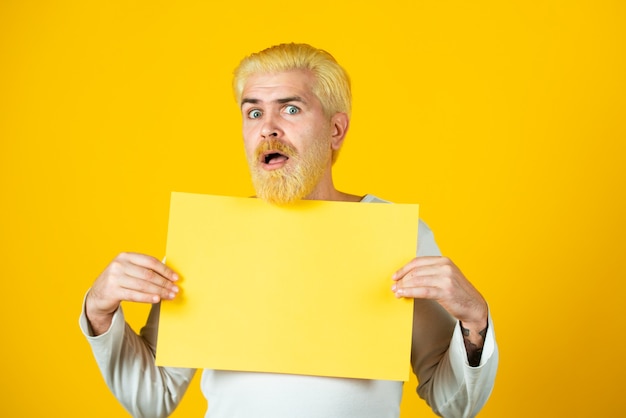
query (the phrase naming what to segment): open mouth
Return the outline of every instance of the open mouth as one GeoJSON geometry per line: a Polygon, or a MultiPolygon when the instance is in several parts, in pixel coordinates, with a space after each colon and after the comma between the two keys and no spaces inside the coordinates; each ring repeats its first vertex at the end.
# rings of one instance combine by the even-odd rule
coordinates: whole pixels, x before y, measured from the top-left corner
{"type": "Polygon", "coordinates": [[[287,162],[289,158],[288,156],[275,150],[271,150],[262,154],[261,158],[261,162],[265,165],[271,167],[275,167],[277,168],[287,162]]]}

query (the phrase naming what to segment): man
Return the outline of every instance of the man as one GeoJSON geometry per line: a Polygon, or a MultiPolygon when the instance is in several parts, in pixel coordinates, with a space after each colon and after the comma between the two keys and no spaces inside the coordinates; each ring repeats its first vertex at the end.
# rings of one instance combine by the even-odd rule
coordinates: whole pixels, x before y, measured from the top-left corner
{"type": "MultiPolygon", "coordinates": [[[[358,196],[339,191],[333,186],[332,167],[349,127],[351,99],[349,77],[328,53],[304,44],[284,44],[267,49],[244,59],[235,71],[234,91],[242,112],[245,149],[257,196],[274,204],[283,205],[301,199],[362,202],[383,202],[372,195],[358,196]]],[[[417,256],[392,275],[392,290],[398,298],[415,298],[411,362],[419,381],[418,392],[437,414],[450,417],[475,416],[491,393],[497,367],[498,355],[486,301],[450,260],[441,256],[429,229],[420,221],[417,256]]],[[[135,416],[167,416],[181,399],[195,371],[190,369],[155,367],[154,360],[160,301],[176,298],[178,275],[156,258],[141,254],[123,253],[116,257],[94,283],[85,298],[80,324],[89,341],[106,382],[125,408],[135,416]],[[120,301],[130,301],[154,304],[146,325],[138,336],[124,322],[120,301]]],[[[206,417],[239,417],[398,417],[403,382],[209,370],[203,370],[201,387],[210,404],[206,417]]]]}

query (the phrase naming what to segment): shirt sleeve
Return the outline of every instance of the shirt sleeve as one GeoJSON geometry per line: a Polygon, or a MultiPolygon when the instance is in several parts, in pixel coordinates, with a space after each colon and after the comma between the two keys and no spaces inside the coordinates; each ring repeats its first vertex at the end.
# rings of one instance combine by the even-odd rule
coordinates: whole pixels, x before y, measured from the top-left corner
{"type": "MultiPolygon", "coordinates": [[[[429,300],[415,299],[414,304],[414,316],[411,364],[418,379],[417,392],[429,405],[436,414],[445,417],[473,417],[480,411],[488,399],[493,388],[498,362],[498,352],[491,313],[488,318],[488,328],[479,366],[475,367],[470,366],[467,357],[467,353],[458,321],[437,303],[429,300]]],[[[441,254],[430,229],[420,220],[418,231],[418,256],[440,256],[441,254]]]]}
{"type": "Polygon", "coordinates": [[[165,417],[170,415],[178,405],[195,373],[195,369],[160,367],[155,364],[156,345],[160,304],[153,304],[146,324],[137,335],[125,321],[121,306],[115,313],[110,328],[101,335],[93,336],[85,311],[85,299],[83,305],[79,321],[80,328],[89,343],[101,373],[112,393],[130,414],[135,417],[165,417]]]}

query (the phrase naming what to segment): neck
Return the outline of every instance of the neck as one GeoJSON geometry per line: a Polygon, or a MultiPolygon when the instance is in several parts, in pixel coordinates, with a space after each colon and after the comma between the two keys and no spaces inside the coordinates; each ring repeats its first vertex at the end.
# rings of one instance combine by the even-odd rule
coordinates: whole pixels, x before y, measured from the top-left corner
{"type": "Polygon", "coordinates": [[[357,202],[361,200],[362,196],[355,195],[342,192],[336,189],[333,182],[331,169],[329,169],[315,188],[312,193],[305,197],[305,200],[314,200],[337,201],[357,202]]]}

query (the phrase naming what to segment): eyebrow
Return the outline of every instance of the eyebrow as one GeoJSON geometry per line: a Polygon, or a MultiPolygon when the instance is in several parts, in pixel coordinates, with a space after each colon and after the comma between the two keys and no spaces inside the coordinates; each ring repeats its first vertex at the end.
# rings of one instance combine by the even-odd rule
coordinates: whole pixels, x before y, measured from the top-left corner
{"type": "MultiPolygon", "coordinates": [[[[306,102],[302,97],[298,96],[288,96],[290,97],[280,98],[273,101],[276,103],[281,104],[285,104],[291,102],[298,102],[306,104],[306,102]]],[[[241,103],[241,107],[243,107],[243,105],[247,103],[254,104],[258,104],[262,102],[261,100],[253,98],[243,98],[241,103]]]]}

